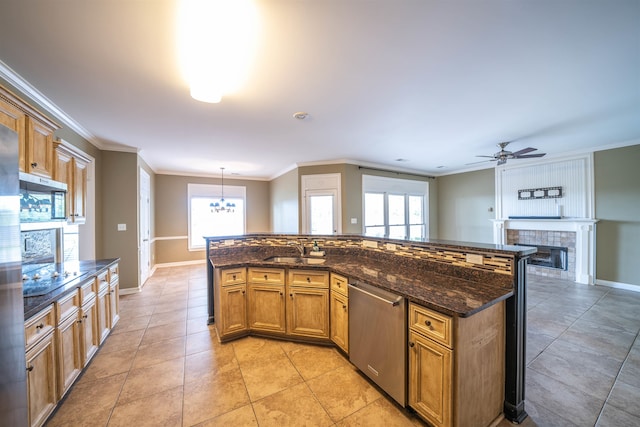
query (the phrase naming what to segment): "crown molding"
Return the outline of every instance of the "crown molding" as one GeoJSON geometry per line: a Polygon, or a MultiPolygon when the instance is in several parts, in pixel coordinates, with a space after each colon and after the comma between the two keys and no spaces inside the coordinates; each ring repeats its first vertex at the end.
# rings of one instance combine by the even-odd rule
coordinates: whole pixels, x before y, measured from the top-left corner
{"type": "Polygon", "coordinates": [[[0,76],[28,97],[34,102],[51,114],[59,121],[85,139],[94,146],[101,150],[105,149],[103,144],[98,138],[77,122],[65,112],[32,85],[1,60],[0,61],[0,76]]]}

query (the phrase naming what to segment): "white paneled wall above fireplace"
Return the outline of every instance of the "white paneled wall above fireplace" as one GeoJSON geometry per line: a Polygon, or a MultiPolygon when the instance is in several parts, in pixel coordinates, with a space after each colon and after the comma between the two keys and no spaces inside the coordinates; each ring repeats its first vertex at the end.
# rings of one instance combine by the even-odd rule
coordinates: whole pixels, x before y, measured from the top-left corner
{"type": "Polygon", "coordinates": [[[504,165],[495,169],[496,179],[496,219],[507,219],[511,216],[528,217],[553,217],[557,216],[573,218],[592,219],[594,214],[593,191],[593,154],[587,154],[579,156],[519,166],[517,161],[511,161],[504,165]],[[518,190],[544,188],[548,187],[562,187],[562,197],[556,198],[522,200],[518,200],[518,190]]]}

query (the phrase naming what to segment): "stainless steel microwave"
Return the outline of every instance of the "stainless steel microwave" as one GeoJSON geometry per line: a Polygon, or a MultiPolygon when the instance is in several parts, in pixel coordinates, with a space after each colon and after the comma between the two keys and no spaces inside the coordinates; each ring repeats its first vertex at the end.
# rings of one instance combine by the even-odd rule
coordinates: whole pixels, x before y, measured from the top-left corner
{"type": "Polygon", "coordinates": [[[50,223],[52,227],[61,226],[66,218],[66,198],[67,184],[25,173],[20,173],[20,225],[50,223]]]}

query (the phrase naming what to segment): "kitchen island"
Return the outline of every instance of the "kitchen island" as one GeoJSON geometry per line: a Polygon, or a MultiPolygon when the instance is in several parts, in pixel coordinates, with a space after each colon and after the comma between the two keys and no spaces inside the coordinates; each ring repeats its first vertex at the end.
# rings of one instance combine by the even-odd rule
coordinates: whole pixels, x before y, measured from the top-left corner
{"type": "MultiPolygon", "coordinates": [[[[409,331],[409,337],[428,338],[424,341],[409,340],[408,346],[425,361],[437,363],[445,380],[437,390],[443,393],[433,405],[426,404],[426,411],[421,412],[419,395],[416,405],[416,381],[422,381],[428,395],[433,381],[415,377],[410,362],[409,405],[431,423],[437,425],[466,425],[483,404],[481,399],[464,405],[458,395],[463,391],[476,390],[478,395],[482,386],[477,383],[500,380],[500,410],[510,420],[520,422],[527,416],[524,410],[524,303],[525,271],[527,256],[535,252],[533,248],[443,241],[411,242],[350,235],[336,236],[252,234],[241,236],[207,238],[209,293],[209,323],[215,323],[222,340],[250,334],[265,334],[287,339],[299,339],[306,336],[312,341],[338,342],[333,337],[333,324],[340,317],[333,317],[334,277],[350,282],[361,281],[402,296],[411,306],[408,322],[412,326],[412,316],[427,324],[427,331],[416,327],[409,331]],[[296,308],[293,292],[302,288],[294,284],[296,276],[318,285],[314,293],[317,302],[323,285],[313,272],[324,272],[331,283],[331,330],[331,338],[318,326],[319,333],[296,334],[294,329],[296,308]],[[492,372],[485,378],[446,377],[447,372],[465,372],[479,362],[494,360],[496,351],[500,352],[500,373],[492,372]],[[284,314],[269,319],[271,330],[255,319],[270,314],[256,311],[251,301],[271,290],[269,299],[261,300],[260,308],[268,306],[284,314]],[[300,262],[300,253],[292,245],[304,245],[309,251],[315,241],[327,255],[312,262],[300,262]],[[425,353],[419,343],[426,343],[443,351],[425,353]],[[278,294],[282,297],[286,291],[292,302],[278,302],[278,294]],[[279,318],[284,318],[286,311],[286,325],[278,326],[279,318]],[[493,332],[482,334],[482,328],[488,325],[493,332]],[[443,336],[429,335],[430,331],[443,332],[443,336]],[[454,383],[454,389],[446,389],[447,382],[454,383]]],[[[336,291],[336,298],[340,297],[346,310],[349,302],[336,291]]],[[[322,320],[320,312],[309,318],[322,320]]],[[[311,301],[311,290],[307,290],[306,298],[311,301]]],[[[308,302],[306,307],[317,307],[308,302]]]]}

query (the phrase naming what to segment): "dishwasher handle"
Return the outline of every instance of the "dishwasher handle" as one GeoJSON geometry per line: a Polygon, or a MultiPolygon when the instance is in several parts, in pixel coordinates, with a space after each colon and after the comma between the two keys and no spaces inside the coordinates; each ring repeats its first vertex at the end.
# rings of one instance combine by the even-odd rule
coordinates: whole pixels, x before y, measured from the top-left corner
{"type": "Polygon", "coordinates": [[[349,286],[369,296],[377,299],[385,303],[389,304],[393,306],[397,306],[402,302],[403,298],[402,296],[398,296],[395,300],[389,300],[373,293],[367,291],[362,288],[357,286],[353,284],[349,284],[349,286]]]}

